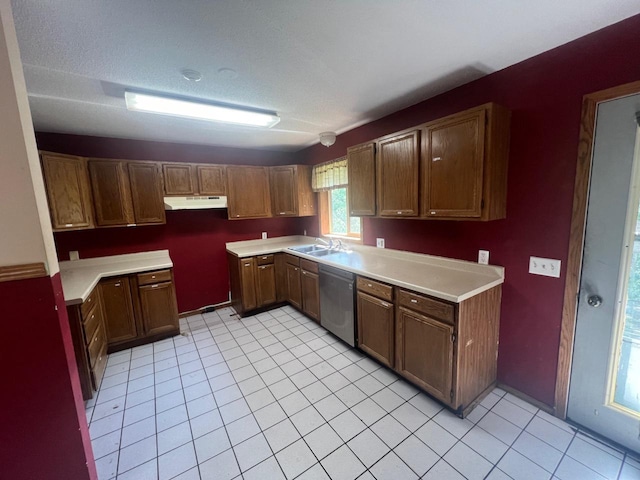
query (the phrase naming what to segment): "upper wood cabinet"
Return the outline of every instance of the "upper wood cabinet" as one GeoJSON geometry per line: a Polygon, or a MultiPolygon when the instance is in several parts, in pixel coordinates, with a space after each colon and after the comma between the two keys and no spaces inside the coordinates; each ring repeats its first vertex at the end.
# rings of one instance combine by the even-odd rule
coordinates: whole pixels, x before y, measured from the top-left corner
{"type": "Polygon", "coordinates": [[[419,134],[417,130],[407,132],[384,137],[377,141],[377,198],[378,212],[379,216],[395,217],[418,216],[419,212],[419,196],[418,192],[419,182],[419,134]]]}
{"type": "Polygon", "coordinates": [[[201,195],[222,196],[226,195],[226,183],[225,166],[221,165],[196,165],[198,185],[198,193],[201,195]]]}
{"type": "Polygon", "coordinates": [[[127,166],[127,162],[112,160],[89,160],[89,168],[94,199],[97,225],[102,226],[121,226],[135,223],[127,166]]]}
{"type": "Polygon", "coordinates": [[[497,104],[488,104],[423,125],[422,133],[421,216],[435,218],[492,220],[506,217],[506,192],[510,112],[497,104]]]}
{"type": "Polygon", "coordinates": [[[94,228],[93,209],[87,163],[86,158],[42,152],[41,158],[53,230],[58,231],[94,228]]]}
{"type": "Polygon", "coordinates": [[[159,165],[152,163],[139,163],[129,162],[128,167],[135,222],[136,224],[151,223],[165,223],[165,213],[162,189],[162,179],[159,165]]]}
{"type": "Polygon", "coordinates": [[[272,216],[271,215],[270,180],[268,167],[252,166],[228,166],[227,169],[228,214],[230,219],[261,218],[272,216]]]}
{"type": "Polygon", "coordinates": [[[375,142],[368,143],[351,147],[347,149],[348,166],[348,174],[349,184],[348,189],[350,213],[351,216],[368,216],[376,214],[375,142]]]}
{"type": "Polygon", "coordinates": [[[270,167],[270,185],[271,191],[272,211],[274,216],[306,216],[315,215],[317,206],[316,195],[311,188],[311,167],[303,165],[291,165],[287,166],[282,166],[270,167]]]}
{"type": "Polygon", "coordinates": [[[166,222],[162,194],[162,181],[159,166],[151,162],[131,162],[112,160],[104,160],[90,159],[89,168],[94,198],[96,214],[96,223],[100,226],[119,226],[141,224],[157,224],[166,222]]]}
{"type": "Polygon", "coordinates": [[[164,181],[164,194],[168,196],[176,195],[177,196],[190,196],[196,194],[196,186],[194,180],[194,173],[195,167],[190,164],[168,164],[166,163],[162,165],[164,181]]]}

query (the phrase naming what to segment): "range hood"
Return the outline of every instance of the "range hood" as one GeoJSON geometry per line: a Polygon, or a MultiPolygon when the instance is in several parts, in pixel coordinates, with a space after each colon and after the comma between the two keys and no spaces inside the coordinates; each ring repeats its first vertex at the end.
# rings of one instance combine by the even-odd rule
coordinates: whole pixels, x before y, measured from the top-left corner
{"type": "Polygon", "coordinates": [[[164,197],[165,210],[181,210],[204,209],[220,209],[227,208],[227,196],[192,196],[190,197],[164,197]]]}

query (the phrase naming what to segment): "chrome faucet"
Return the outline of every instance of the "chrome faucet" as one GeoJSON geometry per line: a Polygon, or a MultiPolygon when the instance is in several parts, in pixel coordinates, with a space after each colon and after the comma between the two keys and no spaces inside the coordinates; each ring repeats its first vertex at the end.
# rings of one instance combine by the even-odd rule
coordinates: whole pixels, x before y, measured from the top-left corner
{"type": "Polygon", "coordinates": [[[330,249],[332,249],[334,246],[332,238],[331,240],[330,238],[328,242],[322,238],[316,237],[316,243],[320,243],[324,244],[330,249]]]}

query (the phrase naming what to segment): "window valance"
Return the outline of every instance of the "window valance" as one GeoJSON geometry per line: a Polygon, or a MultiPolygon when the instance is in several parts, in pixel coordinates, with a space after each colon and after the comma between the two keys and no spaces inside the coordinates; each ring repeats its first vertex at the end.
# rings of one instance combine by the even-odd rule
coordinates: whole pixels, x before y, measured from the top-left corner
{"type": "Polygon", "coordinates": [[[345,156],[331,161],[316,165],[312,168],[312,187],[313,191],[324,191],[348,186],[347,161],[347,157],[345,156]]]}

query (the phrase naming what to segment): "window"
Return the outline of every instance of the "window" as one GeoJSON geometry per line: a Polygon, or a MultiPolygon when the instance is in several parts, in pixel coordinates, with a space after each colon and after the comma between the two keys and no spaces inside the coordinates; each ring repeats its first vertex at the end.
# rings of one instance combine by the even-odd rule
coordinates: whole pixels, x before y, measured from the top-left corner
{"type": "Polygon", "coordinates": [[[351,217],[348,215],[349,209],[348,202],[347,187],[333,189],[326,192],[326,202],[321,202],[321,205],[326,206],[326,221],[322,222],[324,226],[322,233],[324,235],[332,235],[359,239],[361,236],[361,219],[358,217],[351,217]]]}

